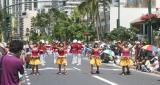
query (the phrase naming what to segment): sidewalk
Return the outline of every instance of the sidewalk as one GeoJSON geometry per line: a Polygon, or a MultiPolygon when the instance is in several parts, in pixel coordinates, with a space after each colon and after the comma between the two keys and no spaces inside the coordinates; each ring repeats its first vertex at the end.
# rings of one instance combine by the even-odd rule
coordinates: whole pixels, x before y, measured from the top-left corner
{"type": "MultiPolygon", "coordinates": [[[[153,71],[155,72],[150,72],[152,73],[159,74],[160,76],[160,72],[158,71],[153,71]]],[[[136,70],[136,67],[135,66],[131,66],[132,69],[136,70]]],[[[138,69],[137,71],[139,71],[138,69]]]]}
{"type": "MultiPolygon", "coordinates": [[[[122,67],[116,64],[110,63],[102,63],[105,65],[112,66],[120,68],[122,67]]],[[[136,70],[136,67],[135,66],[131,66],[131,69],[141,72],[140,70],[136,70]]],[[[152,75],[152,73],[160,75],[160,72],[158,71],[153,71],[155,72],[151,72],[152,75]]],[[[145,72],[143,73],[147,73],[149,72],[145,72]]]]}

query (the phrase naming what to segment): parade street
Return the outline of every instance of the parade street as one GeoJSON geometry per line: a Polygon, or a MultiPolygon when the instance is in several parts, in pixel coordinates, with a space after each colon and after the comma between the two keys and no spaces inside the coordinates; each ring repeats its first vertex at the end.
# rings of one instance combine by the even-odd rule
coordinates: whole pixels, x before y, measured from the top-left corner
{"type": "Polygon", "coordinates": [[[48,57],[46,57],[46,62],[47,62],[45,66],[40,67],[40,75],[28,75],[31,71],[30,69],[26,70],[25,73],[25,84],[23,85],[160,85],[160,76],[157,74],[147,73],[136,71],[132,69],[131,74],[132,75],[120,75],[121,71],[121,68],[118,67],[111,64],[103,64],[100,69],[100,74],[90,74],[90,65],[87,59],[88,58],[83,57],[82,61],[82,65],[79,66],[73,65],[69,62],[71,62],[71,57],[68,57],[67,75],[60,74],[56,74],[58,71],[57,65],[53,64],[53,57],[51,56],[48,57]]]}

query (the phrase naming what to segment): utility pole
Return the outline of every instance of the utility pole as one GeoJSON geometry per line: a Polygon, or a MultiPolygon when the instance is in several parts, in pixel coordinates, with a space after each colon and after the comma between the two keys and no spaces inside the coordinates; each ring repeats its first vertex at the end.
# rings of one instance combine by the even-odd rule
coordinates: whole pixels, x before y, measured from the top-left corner
{"type": "MultiPolygon", "coordinates": [[[[153,44],[153,39],[152,41],[153,38],[152,37],[153,33],[151,20],[150,18],[147,30],[147,35],[149,44],[153,44]]],[[[151,14],[151,10],[152,6],[151,0],[148,0],[148,13],[151,14]]]]}
{"type": "Polygon", "coordinates": [[[118,15],[117,24],[117,28],[120,28],[120,0],[118,0],[118,15]]]}
{"type": "MultiPolygon", "coordinates": [[[[105,26],[104,26],[106,30],[107,28],[107,31],[109,31],[107,27],[107,15],[109,14],[105,14],[107,13],[105,12],[109,10],[106,8],[106,4],[105,0],[103,0],[103,10],[105,22],[105,26]]],[[[105,31],[104,29],[103,31],[105,31]]],[[[103,35],[104,37],[104,34],[103,35]]]]}
{"type": "Polygon", "coordinates": [[[3,5],[4,3],[4,7],[2,8],[5,8],[0,10],[3,10],[3,16],[4,20],[3,25],[3,38],[6,43],[7,40],[7,35],[8,37],[7,33],[8,34],[7,30],[8,30],[6,26],[6,20],[7,10],[6,6],[7,8],[7,2],[8,1],[4,0],[3,5]]]}

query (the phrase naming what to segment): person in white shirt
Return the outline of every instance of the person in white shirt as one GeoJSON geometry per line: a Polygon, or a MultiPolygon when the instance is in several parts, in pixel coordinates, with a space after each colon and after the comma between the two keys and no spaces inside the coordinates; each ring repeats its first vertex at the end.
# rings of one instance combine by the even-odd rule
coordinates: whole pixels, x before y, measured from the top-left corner
{"type": "Polygon", "coordinates": [[[151,69],[150,67],[151,72],[152,72],[156,71],[159,67],[159,63],[158,58],[156,55],[153,59],[154,59],[153,64],[151,64],[151,69]]]}

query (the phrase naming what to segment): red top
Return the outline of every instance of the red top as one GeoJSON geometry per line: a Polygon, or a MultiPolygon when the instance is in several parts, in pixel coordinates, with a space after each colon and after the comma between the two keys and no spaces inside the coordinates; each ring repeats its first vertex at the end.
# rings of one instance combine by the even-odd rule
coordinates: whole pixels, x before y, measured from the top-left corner
{"type": "Polygon", "coordinates": [[[78,46],[78,54],[82,54],[82,48],[83,48],[82,44],[79,43],[78,46]]]}
{"type": "Polygon", "coordinates": [[[123,49],[122,54],[123,58],[124,57],[130,58],[129,57],[130,52],[129,49],[123,49]]]}
{"type": "Polygon", "coordinates": [[[39,51],[37,47],[33,47],[35,48],[32,48],[32,57],[38,57],[39,51]]]}
{"type": "Polygon", "coordinates": [[[58,53],[60,56],[64,56],[65,54],[65,49],[64,48],[60,48],[58,49],[58,53]]]}
{"type": "Polygon", "coordinates": [[[78,52],[78,43],[72,43],[71,47],[71,51],[69,52],[77,54],[78,52]]]}
{"type": "Polygon", "coordinates": [[[53,46],[52,44],[52,52],[58,52],[58,49],[55,43],[53,46]]]}
{"type": "Polygon", "coordinates": [[[45,45],[46,49],[50,49],[51,47],[51,45],[47,44],[49,45],[45,45]]]}
{"type": "Polygon", "coordinates": [[[99,57],[100,55],[100,49],[95,49],[94,47],[93,51],[93,55],[96,57],[99,57]]]}
{"type": "Polygon", "coordinates": [[[39,49],[39,53],[42,54],[44,54],[46,49],[47,48],[43,45],[40,45],[38,49],[39,49]]]}

